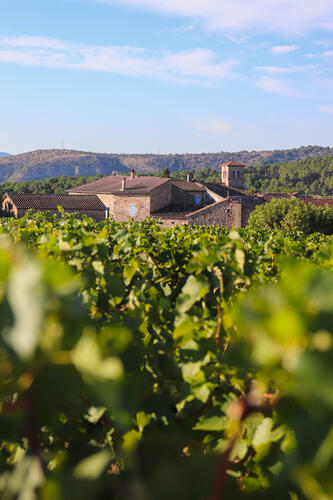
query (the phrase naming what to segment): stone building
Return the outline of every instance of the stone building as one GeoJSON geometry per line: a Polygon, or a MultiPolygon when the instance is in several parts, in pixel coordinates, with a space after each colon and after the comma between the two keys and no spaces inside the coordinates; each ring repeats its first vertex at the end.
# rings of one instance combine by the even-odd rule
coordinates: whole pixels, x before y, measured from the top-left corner
{"type": "Polygon", "coordinates": [[[231,161],[222,165],[221,170],[221,180],[223,185],[230,187],[244,189],[245,179],[244,173],[245,169],[245,165],[240,163],[231,161]]]}
{"type": "Polygon", "coordinates": [[[134,169],[129,177],[113,175],[71,189],[67,195],[6,194],[3,198],[3,210],[12,213],[19,218],[28,210],[57,212],[57,206],[62,206],[66,211],[89,215],[97,220],[112,216],[116,222],[124,222],[132,219],[141,221],[148,217],[152,217],[166,227],[172,227],[176,225],[208,225],[239,228],[246,226],[250,214],[257,206],[271,201],[277,198],[299,199],[317,205],[333,204],[333,199],[303,198],[297,193],[260,193],[252,196],[244,190],[244,165],[236,162],[229,162],[221,165],[221,183],[207,183],[191,182],[189,175],[185,181],[175,181],[169,178],[162,178],[150,176],[136,176],[134,169]]]}
{"type": "Polygon", "coordinates": [[[189,180],[185,181],[173,181],[168,178],[163,178],[147,176],[136,176],[133,170],[130,177],[124,177],[116,175],[106,177],[96,181],[79,186],[69,190],[69,195],[78,195],[95,194],[107,207],[110,215],[118,222],[128,221],[132,218],[135,220],[140,221],[161,211],[176,208],[185,213],[198,209],[205,205],[205,200],[206,188],[200,184],[189,180]]]}
{"type": "Polygon", "coordinates": [[[249,195],[244,191],[244,165],[232,161],[221,166],[221,184],[192,182],[188,175],[186,181],[175,181],[171,179],[147,176],[136,176],[133,170],[130,177],[114,175],[68,190],[70,195],[79,195],[94,194],[108,207],[109,215],[119,222],[127,221],[132,218],[139,221],[149,217],[159,220],[163,226],[170,227],[177,225],[199,224],[204,225],[220,225],[226,227],[240,227],[245,226],[249,215],[256,205],[264,203],[265,201],[249,195]]]}
{"type": "Polygon", "coordinates": [[[98,221],[105,219],[107,215],[107,208],[98,197],[93,195],[77,196],[46,194],[29,194],[7,193],[3,196],[2,203],[2,210],[12,215],[17,218],[24,216],[27,210],[31,209],[36,212],[44,212],[48,211],[52,214],[58,214],[58,207],[60,206],[67,212],[76,213],[89,216],[98,221]]]}

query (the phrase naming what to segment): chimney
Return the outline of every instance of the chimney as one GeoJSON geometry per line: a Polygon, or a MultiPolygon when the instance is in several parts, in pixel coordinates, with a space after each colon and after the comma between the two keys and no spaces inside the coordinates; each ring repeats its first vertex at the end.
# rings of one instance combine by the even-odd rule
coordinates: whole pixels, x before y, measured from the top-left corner
{"type": "Polygon", "coordinates": [[[189,182],[190,182],[190,176],[191,175],[187,174],[186,181],[189,182]]]}
{"type": "Polygon", "coordinates": [[[126,187],[126,178],[123,178],[122,180],[122,184],[121,191],[125,191],[126,187]]]}
{"type": "Polygon", "coordinates": [[[135,171],[133,168],[131,171],[131,177],[129,178],[134,179],[135,175],[135,171]]]}

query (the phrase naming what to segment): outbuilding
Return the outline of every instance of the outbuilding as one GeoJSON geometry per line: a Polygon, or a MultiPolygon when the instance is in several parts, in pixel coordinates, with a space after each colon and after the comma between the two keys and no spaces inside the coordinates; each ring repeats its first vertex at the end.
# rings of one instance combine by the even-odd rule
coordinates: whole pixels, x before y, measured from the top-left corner
{"type": "Polygon", "coordinates": [[[30,209],[36,212],[44,212],[48,211],[52,214],[58,214],[58,207],[61,206],[66,212],[89,216],[98,221],[103,220],[107,217],[107,208],[97,196],[93,195],[75,195],[39,194],[29,194],[7,193],[3,196],[2,203],[2,210],[18,218],[22,217],[30,209]]]}

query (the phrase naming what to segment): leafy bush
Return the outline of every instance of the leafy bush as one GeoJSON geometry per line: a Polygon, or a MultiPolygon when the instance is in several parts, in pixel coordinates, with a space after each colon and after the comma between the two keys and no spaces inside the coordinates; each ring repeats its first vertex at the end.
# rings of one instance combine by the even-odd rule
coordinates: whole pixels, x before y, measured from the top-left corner
{"type": "Polygon", "coordinates": [[[318,232],[329,234],[333,234],[333,208],[329,206],[317,207],[298,200],[282,199],[276,199],[262,206],[257,207],[251,214],[249,220],[249,227],[256,229],[262,229],[269,230],[280,229],[288,231],[302,231],[307,234],[318,232]]]}

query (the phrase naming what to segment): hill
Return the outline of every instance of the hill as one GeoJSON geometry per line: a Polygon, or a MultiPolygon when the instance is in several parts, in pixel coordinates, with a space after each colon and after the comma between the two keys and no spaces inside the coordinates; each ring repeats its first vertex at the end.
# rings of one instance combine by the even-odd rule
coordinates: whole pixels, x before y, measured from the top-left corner
{"type": "Polygon", "coordinates": [[[0,158],[1,158],[12,156],[10,154],[2,152],[0,152],[0,158]]]}
{"type": "Polygon", "coordinates": [[[113,171],[128,173],[133,167],[138,173],[158,172],[167,167],[173,172],[188,170],[217,169],[221,163],[233,160],[242,162],[247,165],[263,165],[290,162],[312,158],[333,155],[333,148],[316,146],[308,146],[294,149],[252,152],[244,151],[233,153],[224,152],[216,153],[162,155],[144,154],[105,154],[65,150],[41,150],[18,155],[0,158],[0,182],[8,181],[35,180],[63,175],[76,176],[110,175],[113,171]]]}
{"type": "MultiPolygon", "coordinates": [[[[294,162],[266,165],[249,166],[246,168],[245,179],[246,188],[251,192],[292,192],[297,191],[309,195],[333,195],[333,155],[294,162]]],[[[101,175],[88,177],[84,176],[63,176],[44,179],[14,182],[6,181],[0,184],[0,196],[9,191],[20,193],[53,193],[60,194],[73,187],[98,179],[101,175]]],[[[198,170],[184,170],[170,173],[171,177],[176,180],[185,180],[188,172],[193,180],[201,182],[220,182],[220,171],[206,168],[198,170]]],[[[160,172],[154,172],[149,175],[164,175],[160,172]]]]}

